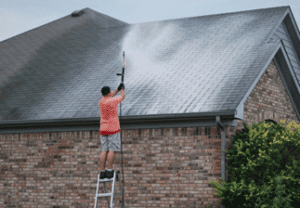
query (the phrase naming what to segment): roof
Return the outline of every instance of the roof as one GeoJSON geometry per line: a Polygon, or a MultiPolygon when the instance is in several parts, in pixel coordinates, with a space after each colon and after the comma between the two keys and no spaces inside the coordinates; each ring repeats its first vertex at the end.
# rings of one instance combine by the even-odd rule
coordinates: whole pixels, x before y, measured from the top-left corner
{"type": "Polygon", "coordinates": [[[126,98],[122,103],[122,116],[136,116],[182,114],[207,112],[236,111],[240,103],[266,65],[271,60],[281,41],[270,41],[268,38],[289,7],[270,8],[231,13],[133,24],[128,24],[86,8],[81,16],[77,17],[68,16],[35,29],[16,36],[0,43],[0,123],[14,121],[23,122],[35,120],[59,119],[92,118],[100,116],[98,102],[102,98],[101,91],[102,86],[110,86],[112,91],[117,88],[120,83],[120,77],[115,75],[122,72],[122,52],[126,52],[125,86],[126,98]]]}

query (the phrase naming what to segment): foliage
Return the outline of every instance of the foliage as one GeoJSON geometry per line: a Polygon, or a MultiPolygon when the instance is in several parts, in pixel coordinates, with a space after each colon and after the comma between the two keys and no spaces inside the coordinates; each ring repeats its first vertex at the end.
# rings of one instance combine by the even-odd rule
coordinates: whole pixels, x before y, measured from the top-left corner
{"type": "MultiPolygon", "coordinates": [[[[256,207],[261,208],[271,207],[274,208],[290,208],[291,206],[290,201],[290,194],[288,197],[284,198],[283,199],[282,195],[285,194],[285,188],[284,190],[285,185],[281,186],[277,186],[276,190],[277,196],[271,201],[267,199],[269,198],[262,198],[261,200],[259,196],[258,199],[258,207],[256,203],[256,207]],[[268,205],[268,206],[266,205],[267,203],[268,205]]],[[[267,190],[266,193],[269,194],[269,189],[267,186],[267,190]]],[[[208,208],[211,208],[211,205],[213,204],[210,203],[208,208]]],[[[280,185],[281,183],[281,177],[280,179],[280,185]]]]}
{"type": "Polygon", "coordinates": [[[281,205],[286,206],[291,201],[291,207],[296,207],[300,202],[300,124],[297,126],[293,121],[286,127],[284,126],[285,120],[282,120],[280,125],[266,124],[265,121],[248,127],[245,122],[243,124],[245,128],[237,133],[233,138],[232,145],[227,152],[228,168],[230,175],[229,179],[227,184],[221,177],[222,185],[215,181],[208,181],[217,188],[212,189],[218,192],[213,194],[218,196],[223,200],[217,202],[228,207],[239,207],[248,208],[259,207],[259,200],[264,205],[261,207],[271,207],[275,204],[275,200],[281,205]],[[281,188],[281,182],[285,187],[283,193],[278,192],[281,188]],[[296,130],[294,131],[289,128],[293,125],[296,130]],[[282,195],[281,202],[277,201],[282,195]],[[272,130],[268,129],[272,126],[272,130]],[[278,178],[282,178],[279,182],[278,178]],[[288,195],[291,199],[287,198],[288,195]]]}
{"type": "MultiPolygon", "coordinates": [[[[259,202],[257,207],[262,208],[270,207],[270,204],[272,208],[289,208],[291,207],[290,198],[290,194],[288,197],[284,198],[283,199],[282,195],[285,194],[285,185],[282,185],[281,187],[281,180],[283,178],[278,179],[280,183],[276,188],[275,194],[276,192],[276,197],[271,201],[267,201],[269,197],[260,199],[260,197],[258,197],[258,202],[259,202]],[[269,206],[265,205],[268,204],[269,206]]],[[[267,186],[267,192],[266,192],[269,196],[269,189],[267,186]]]]}

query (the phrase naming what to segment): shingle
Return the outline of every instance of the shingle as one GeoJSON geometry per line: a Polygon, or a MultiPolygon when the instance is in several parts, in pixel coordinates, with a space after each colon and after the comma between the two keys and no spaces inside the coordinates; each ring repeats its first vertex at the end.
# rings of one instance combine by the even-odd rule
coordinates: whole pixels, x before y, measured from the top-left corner
{"type": "Polygon", "coordinates": [[[288,7],[280,7],[268,9],[254,10],[234,13],[204,16],[135,24],[130,25],[87,8],[82,16],[74,18],[70,15],[2,42],[0,42],[0,122],[6,120],[26,120],[100,117],[98,103],[101,98],[101,88],[106,85],[111,87],[112,91],[117,88],[120,82],[120,77],[115,75],[122,72],[122,51],[125,50],[126,56],[125,82],[126,98],[122,103],[122,116],[139,115],[181,113],[234,109],[245,94],[273,52],[278,42],[266,43],[266,38],[280,19],[288,7]]]}

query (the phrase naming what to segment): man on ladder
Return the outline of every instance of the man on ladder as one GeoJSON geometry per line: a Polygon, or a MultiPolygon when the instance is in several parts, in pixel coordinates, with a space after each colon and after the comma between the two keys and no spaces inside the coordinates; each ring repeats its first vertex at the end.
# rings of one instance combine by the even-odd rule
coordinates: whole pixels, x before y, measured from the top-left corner
{"type": "Polygon", "coordinates": [[[123,83],[121,83],[118,88],[112,93],[110,92],[110,88],[106,86],[103,87],[101,91],[103,96],[99,102],[100,116],[100,132],[101,136],[100,138],[102,146],[102,152],[100,156],[100,169],[102,170],[100,174],[100,179],[108,178],[108,179],[112,178],[114,174],[113,165],[116,152],[121,152],[120,127],[118,115],[118,104],[124,100],[126,95],[124,91],[125,87],[123,83]],[[115,97],[115,95],[121,90],[121,96],[115,97]],[[106,161],[108,161],[108,170],[105,170],[106,161]]]}
{"type": "Polygon", "coordinates": [[[125,51],[123,51],[123,63],[122,74],[116,74],[121,77],[122,81],[118,88],[111,94],[109,86],[104,86],[101,90],[103,97],[99,102],[100,116],[100,139],[102,146],[102,152],[100,156],[100,167],[102,171],[99,173],[98,178],[96,194],[95,200],[95,204],[94,208],[97,208],[98,197],[111,197],[110,204],[108,199],[109,208],[113,208],[113,200],[115,195],[117,196],[122,195],[122,208],[128,208],[124,200],[124,176],[123,165],[122,142],[122,135],[120,135],[121,130],[118,115],[118,105],[120,102],[120,113],[122,117],[122,106],[121,102],[125,99],[125,94],[124,77],[126,64],[125,63],[125,51]],[[121,182],[118,178],[118,173],[121,171],[114,171],[113,168],[114,160],[115,156],[115,152],[121,152],[121,159],[123,179],[123,190],[121,187],[121,182]],[[112,192],[99,194],[99,187],[100,183],[103,183],[105,191],[107,192],[105,185],[106,182],[112,182],[112,192]],[[115,194],[115,185],[116,181],[119,181],[120,190],[121,190],[121,194],[115,194]],[[108,159],[108,170],[105,170],[105,164],[108,159]],[[121,96],[115,97],[115,95],[121,90],[121,96]]]}

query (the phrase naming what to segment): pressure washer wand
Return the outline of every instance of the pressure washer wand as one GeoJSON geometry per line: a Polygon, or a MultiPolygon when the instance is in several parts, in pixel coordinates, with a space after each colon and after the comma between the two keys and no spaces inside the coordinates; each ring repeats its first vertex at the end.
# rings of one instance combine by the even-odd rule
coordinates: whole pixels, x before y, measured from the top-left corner
{"type": "Polygon", "coordinates": [[[118,76],[122,76],[121,83],[123,83],[124,79],[124,71],[126,66],[125,63],[126,65],[125,60],[125,51],[123,51],[123,61],[122,74],[117,73],[118,76]]]}
{"type": "MultiPolygon", "coordinates": [[[[123,165],[123,161],[122,144],[122,130],[121,133],[121,156],[122,172],[123,185],[122,188],[122,208],[126,208],[126,202],[124,207],[124,176],[123,165]]],[[[123,83],[124,79],[124,73],[126,65],[125,64],[125,51],[123,51],[123,61],[122,74],[117,73],[118,76],[122,76],[121,83],[123,83]]],[[[122,115],[122,103],[120,103],[120,119],[122,115]]],[[[120,123],[121,125],[121,122],[120,123]]],[[[120,181],[119,182],[120,184],[120,181]]]]}

